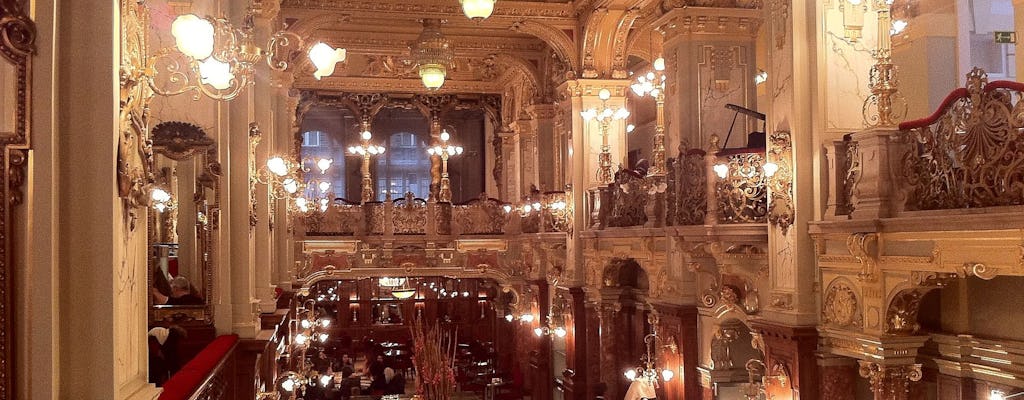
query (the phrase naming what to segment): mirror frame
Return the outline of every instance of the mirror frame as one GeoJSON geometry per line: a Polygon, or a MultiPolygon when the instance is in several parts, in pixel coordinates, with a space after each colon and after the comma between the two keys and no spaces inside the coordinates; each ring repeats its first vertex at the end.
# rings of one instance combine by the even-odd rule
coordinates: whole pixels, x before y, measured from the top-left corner
{"type": "MultiPolygon", "coordinates": [[[[207,251],[201,266],[204,280],[203,287],[204,305],[198,306],[176,305],[154,305],[152,296],[149,297],[149,324],[199,322],[207,325],[213,322],[212,303],[214,270],[216,266],[214,239],[219,229],[219,209],[221,166],[217,159],[216,141],[207,135],[202,128],[189,123],[177,121],[161,122],[153,128],[151,135],[154,154],[163,155],[174,161],[187,161],[199,156],[205,156],[205,166],[196,178],[198,190],[213,189],[213,200],[207,203],[207,229],[195,239],[207,251]]],[[[148,223],[147,245],[148,283],[152,288],[154,264],[151,245],[154,234],[154,223],[148,223]]],[[[156,211],[150,207],[148,213],[150,222],[152,222],[156,211]]],[[[194,197],[190,199],[183,199],[179,197],[179,201],[195,201],[194,197]]]]}
{"type": "Polygon", "coordinates": [[[0,257],[0,304],[7,305],[0,308],[0,360],[6,360],[0,363],[0,398],[15,398],[14,381],[14,369],[17,364],[14,359],[15,330],[13,324],[15,304],[14,285],[15,276],[14,241],[15,224],[19,225],[14,208],[23,202],[22,185],[25,179],[30,137],[31,59],[35,52],[36,27],[23,9],[21,0],[0,0],[0,61],[12,64],[15,68],[17,90],[16,94],[15,129],[12,136],[0,136],[0,167],[4,184],[0,186],[0,196],[7,204],[0,203],[0,233],[3,242],[0,257]]]}

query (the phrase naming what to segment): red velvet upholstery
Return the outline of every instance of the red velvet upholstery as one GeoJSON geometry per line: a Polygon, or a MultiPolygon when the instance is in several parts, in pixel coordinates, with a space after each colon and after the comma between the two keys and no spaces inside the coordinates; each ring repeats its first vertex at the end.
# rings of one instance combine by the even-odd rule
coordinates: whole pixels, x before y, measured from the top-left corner
{"type": "MultiPolygon", "coordinates": [[[[946,111],[954,102],[969,95],[967,88],[958,88],[951,92],[943,101],[935,112],[930,116],[916,120],[908,121],[899,124],[899,130],[907,130],[924,127],[935,123],[946,111]]],[[[983,92],[999,89],[1007,89],[1020,92],[1024,92],[1024,83],[1011,81],[992,81],[983,88],[983,92]]]]}
{"type": "Polygon", "coordinates": [[[186,400],[195,392],[205,379],[234,346],[238,341],[238,335],[221,335],[202,350],[198,355],[186,364],[164,384],[162,394],[157,398],[161,400],[186,400]]]}

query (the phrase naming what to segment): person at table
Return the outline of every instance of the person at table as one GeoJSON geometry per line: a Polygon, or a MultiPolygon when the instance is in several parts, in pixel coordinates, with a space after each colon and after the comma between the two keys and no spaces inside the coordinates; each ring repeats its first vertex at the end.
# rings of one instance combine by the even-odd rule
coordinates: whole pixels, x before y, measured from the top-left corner
{"type": "Polygon", "coordinates": [[[169,281],[170,291],[170,295],[165,295],[156,288],[152,288],[152,294],[154,298],[154,304],[163,305],[202,305],[205,303],[203,299],[192,292],[188,279],[182,276],[178,276],[169,281]]]}
{"type": "Polygon", "coordinates": [[[390,367],[385,369],[384,373],[385,379],[385,384],[384,395],[390,395],[399,394],[397,395],[405,394],[405,390],[406,382],[404,376],[401,372],[397,372],[390,367]]]}
{"type": "Polygon", "coordinates": [[[384,381],[384,371],[387,367],[385,363],[383,355],[377,353],[376,357],[368,361],[367,370],[371,378],[375,381],[384,381]]]}

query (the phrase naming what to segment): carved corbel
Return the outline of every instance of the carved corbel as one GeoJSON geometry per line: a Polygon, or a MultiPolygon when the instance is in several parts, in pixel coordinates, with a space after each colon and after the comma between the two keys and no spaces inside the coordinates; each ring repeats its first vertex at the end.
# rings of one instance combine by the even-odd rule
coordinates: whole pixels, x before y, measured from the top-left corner
{"type": "Polygon", "coordinates": [[[853,257],[857,259],[861,264],[861,270],[857,276],[863,281],[873,281],[877,279],[878,245],[878,233],[853,233],[847,239],[847,247],[853,257]]]}
{"type": "Polygon", "coordinates": [[[960,275],[964,277],[974,276],[983,280],[991,280],[997,276],[999,270],[996,268],[990,267],[982,263],[972,263],[968,262],[963,264],[960,269],[960,275]]]}
{"type": "Polygon", "coordinates": [[[703,264],[696,262],[690,262],[687,267],[690,272],[697,273],[703,273],[710,277],[711,283],[703,292],[701,296],[701,303],[706,307],[713,307],[718,303],[721,284],[721,273],[717,267],[713,268],[708,268],[703,264]]]}

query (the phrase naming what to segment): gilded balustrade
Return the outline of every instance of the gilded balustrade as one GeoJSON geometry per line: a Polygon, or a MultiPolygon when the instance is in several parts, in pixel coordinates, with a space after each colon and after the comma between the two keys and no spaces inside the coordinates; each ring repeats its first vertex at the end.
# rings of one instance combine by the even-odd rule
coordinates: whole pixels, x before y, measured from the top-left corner
{"type": "Polygon", "coordinates": [[[718,223],[763,223],[767,221],[768,201],[767,180],[762,168],[765,162],[764,154],[757,152],[737,152],[729,154],[718,154],[720,164],[715,165],[725,165],[728,169],[724,177],[720,176],[717,182],[715,191],[718,211],[718,223]]]}

